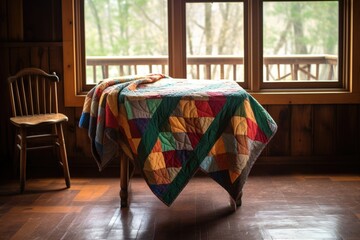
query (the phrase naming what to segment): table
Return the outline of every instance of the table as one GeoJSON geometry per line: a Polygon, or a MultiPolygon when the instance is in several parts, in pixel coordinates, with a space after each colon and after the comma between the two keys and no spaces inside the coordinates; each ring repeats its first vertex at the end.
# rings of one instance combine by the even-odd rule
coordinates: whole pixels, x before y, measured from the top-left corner
{"type": "Polygon", "coordinates": [[[229,194],[237,206],[241,205],[242,188],[255,161],[274,135],[277,129],[276,123],[260,104],[234,81],[228,80],[192,80],[171,78],[160,74],[152,74],[143,76],[128,76],[104,80],[89,91],[85,100],[79,126],[88,129],[93,154],[100,171],[105,168],[108,163],[115,159],[120,158],[121,170],[121,188],[120,195],[122,208],[128,206],[129,158],[139,168],[146,182],[153,193],[166,205],[170,206],[181,192],[196,171],[201,170],[223,187],[229,194]]]}

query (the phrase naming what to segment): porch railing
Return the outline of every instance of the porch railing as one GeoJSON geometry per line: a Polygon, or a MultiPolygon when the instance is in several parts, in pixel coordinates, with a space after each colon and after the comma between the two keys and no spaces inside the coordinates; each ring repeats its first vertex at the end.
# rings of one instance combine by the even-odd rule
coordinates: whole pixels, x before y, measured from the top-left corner
{"type": "MultiPolygon", "coordinates": [[[[264,81],[304,80],[337,80],[337,55],[287,55],[281,56],[277,55],[275,56],[267,56],[263,58],[264,69],[264,81]]],[[[149,57],[86,57],[87,84],[93,84],[105,78],[126,75],[143,74],[155,72],[160,73],[168,73],[168,60],[166,56],[149,57]]],[[[192,78],[197,79],[201,78],[208,79],[230,79],[241,82],[244,81],[244,61],[243,57],[223,56],[192,56],[188,57],[187,78],[192,78]]]]}

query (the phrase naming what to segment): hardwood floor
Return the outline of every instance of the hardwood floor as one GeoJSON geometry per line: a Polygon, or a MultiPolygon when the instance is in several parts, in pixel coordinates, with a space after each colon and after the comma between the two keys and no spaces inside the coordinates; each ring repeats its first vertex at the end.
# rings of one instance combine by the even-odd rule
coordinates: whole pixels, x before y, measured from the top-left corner
{"type": "Polygon", "coordinates": [[[126,209],[119,209],[119,178],[73,178],[71,189],[65,189],[64,179],[31,179],[27,181],[27,187],[24,194],[18,194],[18,182],[0,183],[0,239],[198,239],[334,239],[360,239],[360,175],[282,175],[280,176],[250,176],[244,188],[243,205],[235,212],[231,210],[227,193],[211,179],[204,177],[194,177],[170,208],[166,206],[154,196],[141,178],[132,178],[130,186],[130,207],[126,209]]]}

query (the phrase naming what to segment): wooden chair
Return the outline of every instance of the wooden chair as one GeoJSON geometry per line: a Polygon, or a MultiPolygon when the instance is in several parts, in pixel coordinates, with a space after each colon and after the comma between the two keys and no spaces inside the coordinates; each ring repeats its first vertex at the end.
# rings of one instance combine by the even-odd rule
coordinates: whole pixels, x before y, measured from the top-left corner
{"type": "Polygon", "coordinates": [[[26,158],[27,150],[34,149],[39,149],[53,147],[58,147],[60,155],[60,163],[63,168],[65,180],[68,189],[70,186],[70,176],[68,166],[66,150],[63,133],[62,123],[69,121],[66,115],[58,113],[57,86],[59,79],[55,73],[49,74],[42,70],[37,68],[26,68],[21,70],[15,75],[8,78],[11,102],[12,114],[10,121],[16,128],[16,152],[19,153],[17,149],[20,149],[20,191],[23,192],[25,188],[26,176],[26,158]],[[45,133],[39,130],[49,129],[49,132],[45,133]],[[30,142],[34,145],[33,147],[27,146],[30,142]]]}

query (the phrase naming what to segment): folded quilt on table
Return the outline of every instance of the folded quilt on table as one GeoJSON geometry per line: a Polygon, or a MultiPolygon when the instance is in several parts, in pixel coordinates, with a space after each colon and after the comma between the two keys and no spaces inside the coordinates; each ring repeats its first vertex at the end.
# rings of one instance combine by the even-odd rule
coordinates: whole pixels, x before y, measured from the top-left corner
{"type": "Polygon", "coordinates": [[[249,94],[234,81],[226,80],[197,80],[175,79],[159,74],[153,74],[144,76],[130,76],[104,80],[92,89],[88,94],[85,101],[80,121],[80,127],[87,128],[92,145],[92,152],[101,171],[111,160],[119,157],[119,152],[123,151],[140,169],[148,185],[154,194],[169,207],[199,168],[206,173],[224,188],[234,200],[238,198],[252,166],[263,149],[276,132],[277,125],[263,107],[249,94]]]}

